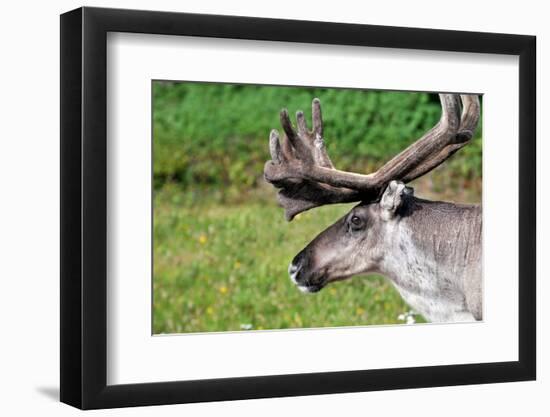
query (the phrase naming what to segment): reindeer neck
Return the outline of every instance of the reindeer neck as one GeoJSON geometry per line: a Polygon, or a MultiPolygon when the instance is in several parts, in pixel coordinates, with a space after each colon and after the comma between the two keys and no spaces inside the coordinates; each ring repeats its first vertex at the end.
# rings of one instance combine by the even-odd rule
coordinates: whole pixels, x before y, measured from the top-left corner
{"type": "Polygon", "coordinates": [[[426,316],[432,321],[448,320],[448,315],[465,309],[467,277],[481,272],[472,270],[480,265],[481,249],[481,207],[471,205],[458,205],[450,203],[413,199],[407,209],[400,217],[387,224],[384,241],[385,252],[378,269],[392,281],[405,300],[415,309],[426,316]]]}

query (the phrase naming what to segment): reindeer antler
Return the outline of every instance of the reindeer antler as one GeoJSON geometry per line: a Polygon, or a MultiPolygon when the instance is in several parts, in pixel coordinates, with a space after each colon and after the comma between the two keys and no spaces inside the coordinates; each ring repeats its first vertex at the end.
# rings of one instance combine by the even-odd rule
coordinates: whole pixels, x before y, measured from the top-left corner
{"type": "Polygon", "coordinates": [[[323,135],[323,126],[319,99],[314,99],[312,105],[313,130],[308,130],[302,111],[297,112],[297,131],[292,126],[287,110],[283,109],[280,114],[281,124],[285,133],[281,141],[277,130],[272,130],[270,136],[270,151],[272,160],[267,162],[264,169],[265,179],[279,189],[279,203],[284,207],[287,220],[291,221],[296,214],[321,205],[360,201],[375,201],[391,180],[411,181],[434,169],[467,143],[472,138],[479,119],[479,101],[476,95],[440,94],[442,113],[439,122],[423,136],[385,164],[378,171],[366,175],[338,170],[334,167],[326,151],[323,135]],[[462,102],[462,116],[460,116],[460,98],[462,102]]]}

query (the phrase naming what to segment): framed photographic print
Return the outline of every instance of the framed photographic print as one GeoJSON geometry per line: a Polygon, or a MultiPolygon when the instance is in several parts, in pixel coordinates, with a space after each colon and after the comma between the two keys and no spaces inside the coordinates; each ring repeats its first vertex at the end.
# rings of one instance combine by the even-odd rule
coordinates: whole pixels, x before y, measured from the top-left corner
{"type": "Polygon", "coordinates": [[[61,401],[84,409],[502,382],[536,379],[535,246],[535,37],[527,36],[227,16],[90,8],[81,8],[61,15],[61,401]]]}

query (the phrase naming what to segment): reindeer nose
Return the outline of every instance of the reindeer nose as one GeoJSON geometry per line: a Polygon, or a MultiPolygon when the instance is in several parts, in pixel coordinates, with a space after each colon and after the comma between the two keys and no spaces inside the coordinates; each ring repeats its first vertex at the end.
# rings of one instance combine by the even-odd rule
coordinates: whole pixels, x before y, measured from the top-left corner
{"type": "Polygon", "coordinates": [[[296,279],[301,267],[300,265],[296,265],[293,261],[289,266],[288,268],[288,272],[291,279],[295,284],[297,283],[297,279],[296,279]]]}

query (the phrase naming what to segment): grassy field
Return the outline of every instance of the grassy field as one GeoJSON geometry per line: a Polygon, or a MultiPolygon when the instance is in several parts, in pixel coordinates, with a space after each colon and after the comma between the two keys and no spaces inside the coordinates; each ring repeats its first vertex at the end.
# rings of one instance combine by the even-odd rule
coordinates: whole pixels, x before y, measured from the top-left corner
{"type": "Polygon", "coordinates": [[[358,277],[329,286],[318,294],[303,294],[290,282],[286,269],[292,257],[318,233],[346,212],[351,207],[346,205],[326,207],[302,214],[290,224],[285,221],[281,210],[274,202],[258,201],[225,205],[211,204],[212,196],[203,197],[201,202],[191,203],[183,198],[177,187],[165,187],[155,197],[154,258],[154,333],[160,333],[246,330],[398,323],[398,315],[409,309],[389,283],[380,277],[358,277]]]}
{"type": "MultiPolygon", "coordinates": [[[[398,316],[410,311],[388,280],[378,276],[357,277],[330,285],[317,294],[303,294],[288,280],[287,267],[293,256],[321,231],[345,213],[352,205],[327,206],[303,213],[290,223],[284,220],[282,209],[275,204],[274,191],[268,188],[254,189],[246,195],[225,199],[214,192],[204,191],[184,192],[177,186],[169,184],[155,194],[154,253],[154,334],[171,333],[250,330],[404,323],[398,316]]],[[[414,185],[418,194],[431,198],[452,199],[452,195],[464,202],[480,201],[479,184],[462,188],[462,192],[457,194],[444,186],[448,179],[446,175],[434,175],[414,185]]],[[[416,322],[423,322],[422,317],[415,315],[416,322]]]]}

